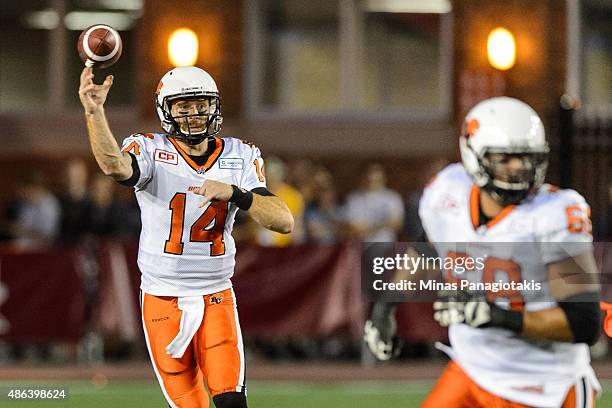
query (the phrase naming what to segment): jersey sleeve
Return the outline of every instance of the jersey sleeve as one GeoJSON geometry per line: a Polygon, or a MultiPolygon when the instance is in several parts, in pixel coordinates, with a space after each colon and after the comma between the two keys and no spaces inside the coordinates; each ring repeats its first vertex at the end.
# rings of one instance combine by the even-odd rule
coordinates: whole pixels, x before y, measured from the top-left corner
{"type": "Polygon", "coordinates": [[[153,150],[146,141],[146,137],[141,134],[134,134],[124,139],[121,150],[123,152],[128,152],[134,156],[140,173],[137,181],[134,187],[137,190],[141,190],[149,183],[153,176],[154,170],[153,153],[150,151],[153,150]]]}
{"type": "Polygon", "coordinates": [[[266,188],[265,171],[264,162],[259,148],[253,145],[243,144],[245,152],[244,154],[245,160],[244,168],[239,187],[240,187],[248,191],[261,187],[266,188]]]}
{"type": "Polygon", "coordinates": [[[437,231],[439,230],[437,223],[439,222],[440,218],[436,216],[436,212],[434,208],[434,204],[438,199],[445,186],[445,178],[444,174],[438,174],[428,182],[423,191],[419,200],[418,209],[419,220],[425,233],[431,242],[436,242],[438,239],[437,231]]]}
{"type": "Polygon", "coordinates": [[[539,209],[536,224],[536,236],[540,246],[544,263],[552,263],[592,251],[592,227],[590,217],[590,208],[582,196],[570,189],[550,194],[557,195],[551,200],[550,204],[539,209]]]}

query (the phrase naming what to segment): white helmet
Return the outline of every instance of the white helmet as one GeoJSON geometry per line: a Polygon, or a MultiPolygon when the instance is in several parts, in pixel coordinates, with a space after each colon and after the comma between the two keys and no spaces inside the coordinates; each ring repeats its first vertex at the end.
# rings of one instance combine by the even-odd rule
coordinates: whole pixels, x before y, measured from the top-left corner
{"type": "Polygon", "coordinates": [[[481,102],[472,108],[466,116],[460,141],[460,151],[464,167],[478,186],[487,191],[502,205],[517,204],[543,184],[548,163],[547,156],[549,150],[542,121],[536,112],[526,103],[510,97],[495,97],[481,102]],[[505,159],[508,155],[515,155],[523,160],[523,168],[511,174],[503,174],[499,171],[501,162],[493,159],[490,154],[501,153],[505,159]]]}
{"type": "Polygon", "coordinates": [[[183,140],[192,145],[198,144],[207,138],[216,134],[221,130],[222,121],[220,99],[216,83],[212,77],[205,71],[197,67],[190,66],[175,68],[167,72],[159,82],[156,92],[156,103],[157,111],[163,130],[173,137],[183,140]],[[208,97],[210,104],[209,112],[206,114],[171,116],[171,102],[182,99],[196,97],[208,97]],[[178,117],[206,116],[207,125],[201,132],[183,132],[177,122],[178,117]]]}

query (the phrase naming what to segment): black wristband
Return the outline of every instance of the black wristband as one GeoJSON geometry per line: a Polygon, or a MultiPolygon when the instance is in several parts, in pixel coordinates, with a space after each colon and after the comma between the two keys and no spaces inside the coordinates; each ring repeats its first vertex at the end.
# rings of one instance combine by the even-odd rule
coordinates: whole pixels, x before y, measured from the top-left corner
{"type": "Polygon", "coordinates": [[[521,334],[523,330],[523,313],[519,311],[508,310],[502,309],[498,307],[493,303],[489,303],[491,309],[490,314],[490,321],[489,326],[495,327],[499,327],[508,329],[518,334],[521,334]]]}
{"type": "Polygon", "coordinates": [[[599,293],[595,292],[586,292],[574,295],[557,302],[559,306],[565,314],[574,338],[574,343],[585,343],[590,345],[594,344],[597,340],[601,330],[600,326],[601,314],[599,305],[600,297],[599,293]]]}
{"type": "Polygon", "coordinates": [[[230,196],[229,202],[236,204],[237,207],[243,210],[248,211],[252,204],[253,200],[253,194],[252,192],[241,189],[235,185],[232,185],[233,192],[231,198],[230,196]]]}

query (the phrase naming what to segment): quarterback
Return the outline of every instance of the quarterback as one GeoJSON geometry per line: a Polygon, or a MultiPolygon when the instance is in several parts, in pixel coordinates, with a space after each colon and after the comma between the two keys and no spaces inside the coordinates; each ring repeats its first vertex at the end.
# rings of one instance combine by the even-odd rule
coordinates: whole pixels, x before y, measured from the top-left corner
{"type": "Polygon", "coordinates": [[[234,269],[236,248],[231,234],[235,213],[242,208],[259,224],[271,230],[285,234],[292,231],[294,220],[285,203],[266,189],[264,166],[260,151],[256,146],[233,138],[218,138],[222,123],[220,99],[216,83],[208,73],[198,67],[178,67],[165,74],[157,87],[155,102],[163,133],[137,133],[126,138],[120,148],[111,131],[105,115],[104,104],[113,82],[113,76],[107,76],[103,84],[95,85],[91,68],[85,68],[81,73],[79,94],[84,110],[91,148],[102,173],[124,185],[133,187],[141,210],[142,228],[139,245],[138,264],[141,274],[141,303],[143,327],[152,364],[164,396],[171,407],[209,407],[205,384],[217,408],[246,408],[245,362],[242,338],[231,279],[234,269]]]}
{"type": "MultiPolygon", "coordinates": [[[[493,407],[592,407],[600,386],[590,365],[589,345],[595,341],[600,330],[599,281],[593,253],[589,208],[584,199],[574,190],[562,190],[544,183],[549,150],[540,118],[530,106],[513,98],[497,97],[480,102],[467,114],[460,142],[462,163],[452,164],[440,172],[424,191],[419,208],[419,215],[429,242],[441,257],[485,257],[483,268],[458,274],[453,270],[440,271],[448,282],[467,280],[478,283],[497,282],[538,282],[540,290],[510,290],[481,292],[459,291],[451,297],[441,298],[434,305],[434,318],[443,326],[449,326],[450,347],[439,345],[452,359],[422,407],[428,408],[493,407]]],[[[365,329],[365,340],[370,350],[380,359],[391,358],[397,343],[394,338],[393,303],[376,303],[365,329]]]]}

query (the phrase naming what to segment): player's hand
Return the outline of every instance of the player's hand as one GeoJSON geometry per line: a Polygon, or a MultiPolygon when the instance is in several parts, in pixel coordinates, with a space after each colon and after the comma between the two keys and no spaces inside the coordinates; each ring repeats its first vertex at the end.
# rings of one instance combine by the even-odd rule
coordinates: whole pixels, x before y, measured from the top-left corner
{"type": "Polygon", "coordinates": [[[395,318],[393,314],[393,308],[389,308],[384,304],[378,303],[374,305],[370,319],[366,321],[364,328],[364,341],[370,351],[378,360],[385,361],[397,356],[401,350],[401,344],[399,338],[395,335],[397,326],[395,318]]]}
{"type": "Polygon", "coordinates": [[[484,296],[463,291],[451,296],[445,296],[443,300],[439,300],[434,303],[434,319],[443,327],[447,327],[453,324],[458,324],[463,323],[475,328],[490,327],[491,321],[492,309],[496,307],[495,305],[487,302],[484,296]]]}
{"type": "Polygon", "coordinates": [[[87,67],[82,70],[80,78],[79,96],[86,113],[92,114],[102,109],[107,97],[109,91],[113,83],[113,75],[108,75],[102,85],[97,85],[93,82],[94,76],[92,68],[87,67]]]}
{"type": "Polygon", "coordinates": [[[200,188],[193,192],[203,196],[203,199],[199,206],[202,207],[214,200],[223,201],[228,201],[231,197],[233,193],[233,189],[231,185],[213,180],[206,180],[200,188]]]}

